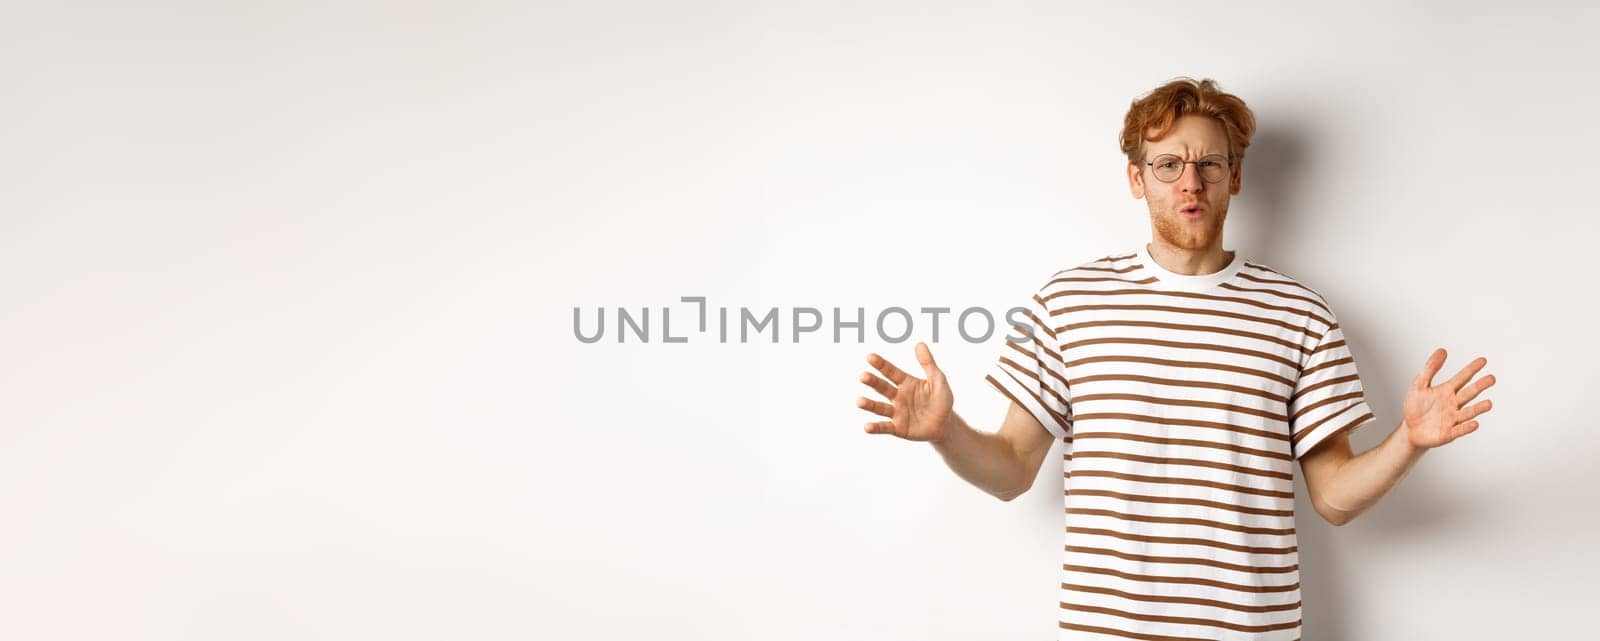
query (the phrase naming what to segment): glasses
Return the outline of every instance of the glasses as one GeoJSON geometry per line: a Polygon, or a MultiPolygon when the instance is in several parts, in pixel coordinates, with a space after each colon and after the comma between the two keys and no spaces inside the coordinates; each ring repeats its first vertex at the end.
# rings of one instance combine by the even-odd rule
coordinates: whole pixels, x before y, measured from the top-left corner
{"type": "Polygon", "coordinates": [[[1184,161],[1178,156],[1170,154],[1163,154],[1146,163],[1152,170],[1153,175],[1162,182],[1170,183],[1180,178],[1188,164],[1195,164],[1203,182],[1216,183],[1227,177],[1230,160],[1222,155],[1208,155],[1197,161],[1184,161]]]}

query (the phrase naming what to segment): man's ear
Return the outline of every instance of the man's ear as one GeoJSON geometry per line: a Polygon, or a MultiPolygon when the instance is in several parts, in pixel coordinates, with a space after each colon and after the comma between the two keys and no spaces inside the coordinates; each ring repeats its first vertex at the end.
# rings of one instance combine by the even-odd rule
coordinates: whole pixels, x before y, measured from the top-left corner
{"type": "Polygon", "coordinates": [[[1242,186],[1243,157],[1234,160],[1230,180],[1229,191],[1230,195],[1238,195],[1242,186]]]}
{"type": "Polygon", "coordinates": [[[1136,164],[1129,162],[1126,169],[1130,188],[1131,195],[1136,199],[1143,199],[1145,190],[1141,170],[1136,164]]]}

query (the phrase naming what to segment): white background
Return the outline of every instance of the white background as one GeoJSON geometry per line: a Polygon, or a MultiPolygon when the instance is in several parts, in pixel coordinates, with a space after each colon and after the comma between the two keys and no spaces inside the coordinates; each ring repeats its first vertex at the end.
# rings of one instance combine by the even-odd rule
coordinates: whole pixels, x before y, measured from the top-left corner
{"type": "MultiPolygon", "coordinates": [[[[0,23],[0,637],[11,639],[1054,639],[1061,537],[1059,451],[1028,495],[1003,503],[956,478],[928,445],[863,433],[856,378],[873,349],[910,368],[912,343],[833,344],[827,331],[783,343],[723,343],[696,333],[682,296],[707,296],[712,307],[1006,307],[1023,302],[1051,273],[1149,240],[1147,210],[1128,195],[1115,139],[1130,100],[1178,74],[1213,78],[1248,101],[1260,119],[1224,244],[1316,287],[1339,313],[1379,420],[1353,438],[1363,451],[1397,425],[1404,388],[1435,346],[1451,350],[1446,375],[1481,354],[1498,380],[1480,431],[1426,456],[1390,497],[1342,529],[1319,520],[1298,485],[1306,640],[1573,638],[1596,628],[1594,348],[1597,153],[1596,10],[1576,3],[1430,4],[1136,2],[1085,10],[1058,3],[324,3],[10,3],[0,23]],[[651,343],[578,342],[572,309],[652,307],[651,343]],[[689,343],[660,343],[661,306],[689,343]]],[[[954,341],[948,324],[933,349],[955,386],[958,411],[984,429],[996,427],[1006,405],[981,379],[1000,345],[954,341]]]]}

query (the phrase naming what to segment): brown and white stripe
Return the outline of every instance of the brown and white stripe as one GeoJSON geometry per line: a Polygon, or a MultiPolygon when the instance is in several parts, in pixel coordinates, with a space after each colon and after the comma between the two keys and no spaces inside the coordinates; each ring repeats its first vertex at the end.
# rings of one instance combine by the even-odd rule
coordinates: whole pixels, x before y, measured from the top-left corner
{"type": "Polygon", "coordinates": [[[1061,639],[1299,639],[1301,630],[1301,599],[1294,515],[1294,461],[1332,435],[1373,422],[1355,364],[1332,309],[1323,296],[1279,271],[1237,255],[1223,271],[1204,275],[1181,275],[1160,268],[1142,244],[1137,250],[1101,258],[1054,274],[1028,302],[1032,342],[1011,331],[987,380],[1064,442],[1065,528],[1059,614],[1061,639]]]}

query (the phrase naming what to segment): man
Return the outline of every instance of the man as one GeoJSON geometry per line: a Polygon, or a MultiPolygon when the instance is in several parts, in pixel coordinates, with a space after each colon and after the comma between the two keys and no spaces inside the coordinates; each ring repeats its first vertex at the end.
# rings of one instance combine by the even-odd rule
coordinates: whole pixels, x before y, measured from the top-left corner
{"type": "Polygon", "coordinates": [[[1375,420],[1336,317],[1326,299],[1287,275],[1221,247],[1230,196],[1239,193],[1254,116],[1244,102],[1208,81],[1180,78],[1133,102],[1121,133],[1131,194],[1146,201],[1152,228],[1151,242],[1055,273],[1028,303],[1029,317],[1007,341],[987,380],[1013,402],[997,432],[976,431],[953,411],[953,393],[925,343],[915,347],[925,378],[913,377],[874,353],[867,360],[882,376],[865,371],[860,379],[886,400],[857,399],[857,405],[886,419],[866,424],[866,432],[930,442],[956,474],[1005,501],[1027,492],[1055,438],[1065,443],[1065,537],[1058,618],[1061,639],[1300,639],[1301,607],[1294,515],[1293,462],[1299,460],[1315,511],[1335,526],[1347,523],[1383,497],[1427,451],[1472,432],[1491,403],[1471,401],[1495,382],[1491,375],[1470,382],[1487,361],[1478,357],[1446,382],[1433,384],[1447,354],[1436,348],[1406,391],[1401,423],[1379,446],[1354,457],[1348,433],[1375,420]]]}

